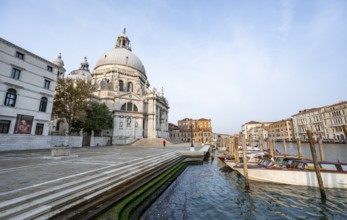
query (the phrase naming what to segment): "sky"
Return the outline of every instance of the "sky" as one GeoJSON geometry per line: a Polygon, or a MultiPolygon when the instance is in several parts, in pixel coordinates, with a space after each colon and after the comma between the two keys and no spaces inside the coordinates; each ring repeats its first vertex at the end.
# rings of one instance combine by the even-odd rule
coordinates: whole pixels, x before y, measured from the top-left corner
{"type": "Polygon", "coordinates": [[[114,47],[118,36],[126,29],[132,46],[132,50],[141,60],[145,67],[147,76],[152,88],[163,89],[169,104],[169,122],[177,124],[177,121],[188,117],[194,119],[205,118],[211,119],[214,133],[233,134],[240,132],[242,124],[252,120],[264,122],[270,122],[289,118],[301,110],[328,105],[347,100],[347,0],[212,0],[127,0],[0,0],[0,37],[1,37],[52,62],[61,52],[67,73],[79,68],[83,58],[87,56],[91,71],[104,52],[114,47]]]}

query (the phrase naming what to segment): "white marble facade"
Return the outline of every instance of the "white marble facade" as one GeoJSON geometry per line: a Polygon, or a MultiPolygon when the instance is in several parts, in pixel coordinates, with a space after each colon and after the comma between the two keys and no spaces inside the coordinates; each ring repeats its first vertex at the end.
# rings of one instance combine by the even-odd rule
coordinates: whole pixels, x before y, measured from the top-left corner
{"type": "Polygon", "coordinates": [[[132,51],[130,45],[130,41],[124,31],[118,38],[115,47],[107,51],[100,56],[92,73],[92,81],[96,89],[93,93],[95,99],[106,104],[113,113],[113,125],[112,144],[127,144],[142,138],[169,138],[168,127],[168,102],[164,96],[163,88],[159,93],[156,89],[150,89],[145,69],[141,61],[132,51]]]}

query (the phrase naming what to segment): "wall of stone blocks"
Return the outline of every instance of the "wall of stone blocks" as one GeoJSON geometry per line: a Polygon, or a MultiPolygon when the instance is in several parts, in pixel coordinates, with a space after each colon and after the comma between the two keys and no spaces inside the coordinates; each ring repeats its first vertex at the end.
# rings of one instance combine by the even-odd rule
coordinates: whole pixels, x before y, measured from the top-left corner
{"type": "Polygon", "coordinates": [[[48,149],[54,146],[67,145],[71,147],[82,147],[82,136],[53,136],[31,135],[27,135],[5,134],[0,134],[0,151],[20,150],[41,149],[48,149]]]}
{"type": "Polygon", "coordinates": [[[91,146],[104,146],[111,145],[111,137],[91,137],[90,147],[91,146]]]}

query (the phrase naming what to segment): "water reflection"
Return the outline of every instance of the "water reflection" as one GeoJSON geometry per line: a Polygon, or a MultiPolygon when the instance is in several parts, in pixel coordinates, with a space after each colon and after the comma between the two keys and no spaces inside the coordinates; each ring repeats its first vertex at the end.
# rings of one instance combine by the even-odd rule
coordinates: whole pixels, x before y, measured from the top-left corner
{"type": "Polygon", "coordinates": [[[213,160],[210,159],[201,166],[190,166],[162,195],[144,214],[140,219],[267,219],[347,219],[347,190],[339,189],[326,189],[327,199],[324,203],[321,200],[319,188],[310,187],[285,185],[250,181],[250,190],[245,192],[244,185],[244,178],[234,171],[219,170],[225,165],[217,159],[213,160]]]}

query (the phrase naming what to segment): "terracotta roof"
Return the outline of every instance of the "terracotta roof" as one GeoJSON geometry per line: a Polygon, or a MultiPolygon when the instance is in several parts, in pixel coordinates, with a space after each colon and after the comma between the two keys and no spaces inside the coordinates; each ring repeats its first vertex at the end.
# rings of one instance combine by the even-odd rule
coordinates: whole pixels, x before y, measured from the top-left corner
{"type": "Polygon", "coordinates": [[[260,124],[261,122],[254,121],[250,121],[248,122],[244,124],[260,124]]]}
{"type": "Polygon", "coordinates": [[[316,108],[306,109],[299,111],[299,113],[292,115],[292,117],[295,116],[308,113],[321,110],[321,109],[325,107],[319,107],[321,108],[316,108]]]}
{"type": "Polygon", "coordinates": [[[343,101],[332,105],[326,106],[324,107],[328,107],[326,108],[331,107],[342,105],[347,104],[347,101],[343,101]]]}
{"type": "Polygon", "coordinates": [[[211,121],[211,119],[199,118],[201,119],[196,119],[199,121],[211,121]]]}

